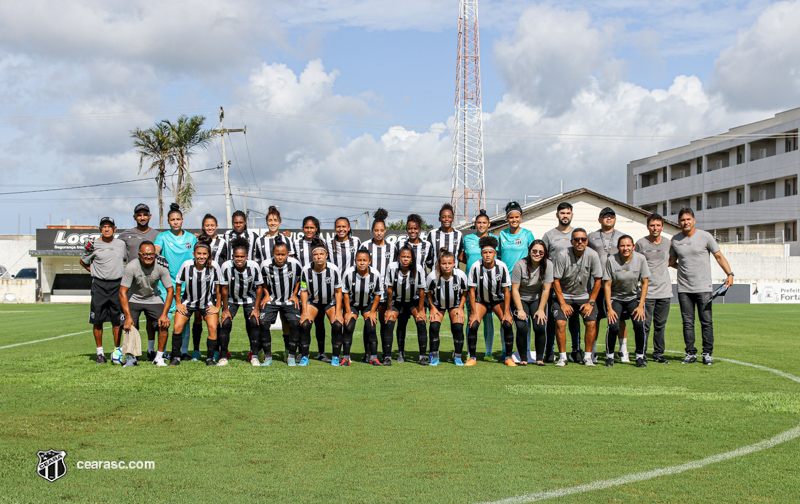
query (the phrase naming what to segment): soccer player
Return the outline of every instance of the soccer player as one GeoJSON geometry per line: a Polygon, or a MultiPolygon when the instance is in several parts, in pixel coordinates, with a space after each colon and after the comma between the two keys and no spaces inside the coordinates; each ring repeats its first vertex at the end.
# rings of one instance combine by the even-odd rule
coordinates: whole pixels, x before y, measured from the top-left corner
{"type": "Polygon", "coordinates": [[[332,239],[328,241],[327,245],[330,252],[330,259],[339,269],[340,273],[343,273],[354,265],[356,253],[361,249],[361,243],[359,238],[352,236],[352,231],[349,219],[345,217],[338,217],[335,222],[335,228],[336,236],[332,239]]]}
{"type": "MultiPolygon", "coordinates": [[[[170,274],[174,284],[181,267],[187,260],[193,259],[193,253],[197,238],[191,233],[182,230],[183,217],[178,203],[172,203],[168,212],[168,222],[171,229],[159,233],[154,243],[157,251],[167,261],[170,274]]],[[[180,348],[181,352],[178,357],[183,360],[189,360],[188,350],[190,338],[190,331],[189,326],[184,324],[183,329],[183,342],[180,348]]],[[[200,360],[199,341],[194,347],[193,360],[200,360]]],[[[174,297],[169,312],[171,316],[176,312],[177,299],[174,297]]],[[[166,291],[162,284],[159,288],[159,292],[162,299],[166,299],[166,291]]],[[[172,360],[177,356],[171,355],[172,360]]]]}
{"type": "MultiPolygon", "coordinates": [[[[381,279],[385,279],[390,264],[394,261],[395,255],[395,249],[394,244],[385,241],[386,225],[385,220],[388,216],[388,212],[384,208],[380,208],[373,213],[373,220],[371,229],[373,237],[362,244],[362,247],[368,250],[372,259],[371,265],[377,270],[381,277],[381,279]]],[[[392,332],[387,333],[386,318],[387,305],[386,290],[384,287],[384,292],[381,298],[381,302],[378,309],[378,315],[381,343],[388,339],[390,345],[389,354],[384,353],[383,358],[391,354],[391,350],[392,332]]],[[[398,358],[398,362],[404,362],[404,357],[403,352],[401,351],[398,358]]]]}
{"type": "Polygon", "coordinates": [[[319,237],[320,224],[318,219],[312,216],[308,216],[303,219],[303,235],[296,240],[294,247],[296,258],[300,263],[303,268],[313,263],[311,251],[312,250],[311,246],[313,239],[319,237]]]}
{"type": "Polygon", "coordinates": [[[644,328],[646,298],[648,293],[648,280],[650,276],[650,271],[645,257],[634,250],[633,238],[628,235],[622,235],[618,241],[618,253],[608,257],[604,271],[604,296],[608,318],[608,328],[606,340],[606,366],[614,366],[614,350],[621,320],[630,319],[634,328],[636,347],[635,354],[636,360],[635,367],[646,367],[645,353],[647,344],[644,328]],[[641,283],[641,296],[637,295],[641,283]]]}
{"type": "MultiPolygon", "coordinates": [[[[210,259],[220,267],[228,260],[228,243],[225,237],[217,235],[218,223],[216,217],[210,214],[206,214],[203,218],[202,223],[202,230],[211,240],[210,244],[211,254],[210,259]]],[[[196,316],[193,318],[192,335],[193,346],[195,350],[195,360],[200,359],[199,348],[202,336],[202,319],[196,316]]],[[[218,355],[215,355],[213,360],[218,361],[218,355]]],[[[226,352],[225,357],[229,357],[226,352]]]]}
{"type": "Polygon", "coordinates": [[[662,236],[663,224],[663,218],[657,214],[651,214],[647,219],[647,224],[649,235],[638,240],[635,245],[635,251],[644,255],[651,273],[648,284],[648,290],[645,305],[645,320],[644,324],[645,340],[649,339],[651,324],[653,328],[653,360],[658,363],[666,364],[670,362],[663,357],[665,350],[665,327],[669,313],[672,290],[671,281],[668,269],[670,253],[671,240],[662,236]]]}
{"type": "MultiPolygon", "coordinates": [[[[126,248],[126,263],[129,263],[139,258],[139,246],[145,241],[154,242],[158,234],[158,231],[149,227],[151,216],[149,207],[143,203],[139,203],[134,209],[134,219],[136,223],[136,227],[120,232],[117,238],[125,242],[126,248]]],[[[157,326],[157,319],[150,319],[147,311],[144,312],[147,320],[146,329],[148,340],[148,360],[152,361],[155,355],[155,329],[157,326]]],[[[139,327],[138,318],[132,321],[133,325],[138,329],[139,327]]]]}
{"type": "MultiPolygon", "coordinates": [[[[339,366],[339,355],[343,344],[344,360],[350,360],[350,349],[357,319],[360,313],[364,320],[363,330],[369,346],[365,346],[365,354],[369,354],[369,363],[375,366],[382,366],[377,357],[377,337],[376,328],[378,320],[378,308],[383,292],[383,281],[378,271],[370,265],[371,259],[368,251],[363,248],[356,253],[355,264],[344,272],[342,278],[342,289],[344,308],[343,340],[338,341],[334,340],[332,366],[339,366]]],[[[391,356],[385,356],[383,365],[391,366],[391,356]]]]}
{"type": "Polygon", "coordinates": [[[405,243],[409,243],[414,250],[414,255],[423,272],[429,261],[428,256],[434,253],[438,254],[439,251],[434,251],[431,246],[430,242],[421,240],[420,235],[422,228],[422,217],[417,214],[409,214],[406,220],[406,230],[407,236],[403,237],[398,240],[397,249],[401,248],[405,243]]]}
{"type": "MultiPolygon", "coordinates": [[[[444,203],[440,209],[439,216],[440,227],[432,230],[427,235],[426,240],[431,246],[431,250],[438,251],[445,249],[453,253],[458,260],[462,257],[463,236],[460,230],[455,230],[452,225],[454,218],[454,210],[452,204],[444,203]]],[[[426,260],[428,266],[431,270],[435,269],[438,253],[436,254],[429,254],[426,260]]]]}
{"type": "Polygon", "coordinates": [[[256,245],[258,256],[261,262],[269,263],[272,259],[271,252],[279,236],[281,237],[281,241],[287,248],[289,256],[295,256],[293,243],[289,239],[289,233],[280,231],[280,226],[282,222],[281,216],[278,208],[274,206],[270,206],[266,218],[266,223],[269,230],[257,240],[256,245]]]}
{"type": "MultiPolygon", "coordinates": [[[[510,201],[505,208],[506,216],[509,227],[501,231],[499,235],[499,245],[497,249],[498,258],[505,264],[513,268],[517,261],[528,255],[528,248],[535,238],[533,234],[527,229],[521,228],[522,209],[519,203],[515,201],[510,201]]],[[[516,360],[524,360],[530,363],[535,362],[530,351],[530,344],[528,349],[519,350],[519,354],[516,360]]],[[[504,330],[501,325],[501,336],[505,342],[504,330]]],[[[508,356],[506,356],[504,351],[501,358],[504,362],[508,356]]]]}
{"type": "MultiPolygon", "coordinates": [[[[510,308],[511,297],[509,291],[511,284],[511,277],[506,264],[496,258],[498,242],[492,237],[484,237],[480,241],[482,260],[473,264],[468,274],[468,280],[470,311],[469,327],[467,339],[470,356],[464,366],[474,366],[477,362],[476,357],[477,332],[481,321],[487,313],[495,313],[503,326],[504,346],[507,357],[505,364],[513,367],[517,366],[511,357],[513,350],[513,320],[510,308]]],[[[526,348],[521,350],[521,355],[525,355],[526,348]]]]}
{"type": "Polygon", "coordinates": [[[712,235],[707,232],[695,228],[695,217],[691,208],[681,208],[679,212],[679,223],[683,232],[673,236],[670,251],[670,266],[677,269],[678,297],[682,316],[686,355],[682,363],[687,364],[697,362],[696,355],[694,325],[696,308],[701,322],[703,350],[702,354],[703,364],[713,365],[713,347],[714,339],[713,330],[711,293],[712,289],[709,254],[713,255],[719,265],[727,275],[725,286],[729,287],[733,284],[734,276],[729,264],[712,235]]]}
{"type": "MultiPolygon", "coordinates": [[[[233,320],[241,307],[244,313],[246,329],[250,343],[251,357],[250,361],[253,366],[262,365],[258,358],[258,354],[262,347],[259,324],[260,320],[260,314],[259,309],[261,302],[263,279],[258,263],[246,258],[251,244],[241,237],[231,240],[230,245],[233,252],[233,259],[225,262],[221,268],[220,289],[222,298],[221,324],[219,332],[219,352],[220,358],[217,365],[224,366],[228,364],[227,356],[233,320]]],[[[264,365],[269,366],[272,361],[271,348],[265,348],[264,365]]]]}
{"type": "MultiPolygon", "coordinates": [[[[609,256],[616,253],[618,242],[622,234],[615,230],[616,215],[614,210],[610,207],[606,207],[601,210],[598,219],[601,227],[598,231],[593,232],[588,235],[589,240],[588,246],[598,254],[600,261],[601,267],[605,270],[606,263],[609,256]]],[[[629,355],[627,347],[626,327],[624,321],[620,325],[620,360],[625,363],[629,362],[629,355]]],[[[606,317],[605,303],[598,303],[598,321],[606,317]]],[[[592,357],[593,363],[597,364],[596,348],[592,353],[592,357]]]]}
{"type": "MultiPolygon", "coordinates": [[[[517,348],[522,350],[530,339],[531,325],[535,336],[534,344],[535,350],[535,361],[537,366],[544,366],[544,351],[546,340],[547,312],[549,301],[549,294],[553,281],[553,265],[549,259],[545,243],[541,240],[535,240],[529,247],[528,256],[520,260],[514,265],[511,276],[511,294],[515,309],[511,310],[515,318],[517,348]]],[[[520,365],[525,365],[527,361],[521,361],[520,365]]]]}
{"type": "Polygon", "coordinates": [[[397,337],[399,352],[398,362],[405,362],[405,345],[406,329],[409,319],[413,316],[416,324],[419,348],[419,355],[418,364],[423,365],[429,365],[427,353],[427,339],[426,314],[424,302],[425,296],[425,277],[424,272],[419,266],[414,256],[414,249],[410,244],[406,244],[399,250],[397,262],[393,262],[389,267],[385,277],[385,286],[388,308],[385,314],[385,318],[387,326],[387,336],[382,339],[384,360],[391,356],[392,334],[397,323],[397,337]]]}
{"type": "Polygon", "coordinates": [[[285,346],[287,353],[287,365],[296,366],[296,355],[299,343],[300,333],[301,304],[298,296],[302,269],[301,265],[295,258],[289,257],[290,241],[284,237],[276,236],[274,243],[269,255],[272,259],[261,262],[261,270],[264,281],[264,291],[262,295],[260,329],[261,343],[266,355],[267,349],[271,349],[271,339],[270,326],[276,322],[278,314],[285,318],[288,331],[284,333],[285,346]]]}
{"type": "Polygon", "coordinates": [[[169,366],[177,366],[181,364],[180,352],[183,339],[182,334],[184,328],[192,314],[202,317],[205,321],[208,329],[206,366],[213,366],[217,364],[212,357],[218,348],[217,333],[221,300],[220,285],[221,272],[217,264],[210,260],[211,249],[206,236],[194,246],[193,257],[182,264],[175,280],[176,311],[174,317],[174,323],[172,341],[172,359],[169,366]]]}
{"type": "MultiPolygon", "coordinates": [[[[159,330],[158,349],[152,359],[154,365],[161,367],[168,366],[164,361],[163,356],[170,326],[170,320],[168,314],[173,298],[173,284],[167,267],[157,263],[155,245],[150,241],[145,240],[141,242],[139,249],[139,257],[128,262],[124,270],[120,286],[119,297],[122,310],[125,315],[123,330],[128,331],[135,325],[133,321],[138,321],[140,314],[145,312],[148,327],[159,330]],[[162,300],[158,294],[159,281],[166,287],[166,300],[162,300]]],[[[127,359],[126,366],[130,362],[135,364],[135,359],[127,359]]]]}
{"type": "MultiPolygon", "coordinates": [[[[442,322],[445,314],[449,314],[451,331],[454,342],[454,348],[453,361],[456,366],[463,366],[462,355],[464,340],[464,330],[463,326],[465,321],[464,308],[467,298],[468,291],[466,274],[456,267],[456,259],[452,252],[445,250],[439,252],[436,270],[427,275],[425,292],[430,306],[430,347],[431,353],[430,366],[437,366],[439,362],[439,335],[442,322]]],[[[417,268],[421,267],[417,260],[417,268]]]]}
{"type": "Polygon", "coordinates": [[[248,260],[261,261],[257,254],[256,243],[259,237],[256,231],[248,230],[245,213],[239,209],[232,214],[232,229],[227,230],[225,234],[225,239],[228,245],[228,256],[225,260],[231,260],[233,252],[231,248],[231,241],[237,238],[242,238],[248,241],[248,260]]]}
{"type": "MultiPolygon", "coordinates": [[[[476,233],[464,236],[463,241],[461,261],[466,265],[465,270],[469,272],[473,264],[482,259],[479,243],[480,239],[486,236],[491,236],[498,240],[497,236],[488,233],[488,229],[490,225],[490,221],[485,209],[481,209],[475,219],[474,225],[476,233]]],[[[485,352],[484,361],[494,362],[495,360],[492,355],[493,342],[494,338],[493,313],[487,312],[482,321],[485,346],[485,352]]],[[[466,308],[469,310],[469,303],[466,308]]]]}
{"type": "MultiPolygon", "coordinates": [[[[340,341],[342,337],[343,324],[342,311],[341,275],[336,265],[328,261],[328,252],[325,243],[318,238],[313,238],[310,245],[313,262],[304,267],[301,278],[301,294],[302,314],[300,323],[301,331],[300,345],[302,357],[298,366],[307,366],[309,361],[308,356],[310,341],[310,331],[312,323],[321,325],[317,316],[320,312],[326,314],[332,326],[332,341],[340,341]]],[[[320,346],[320,354],[324,356],[324,327],[323,336],[320,346]]],[[[351,361],[345,357],[339,365],[349,366],[351,361]]]]}
{"type": "Polygon", "coordinates": [[[553,286],[559,303],[550,310],[556,321],[556,332],[559,351],[559,357],[556,367],[563,367],[567,365],[566,344],[566,329],[568,320],[579,315],[583,318],[585,329],[586,354],[584,356],[584,365],[595,366],[591,355],[597,335],[597,312],[596,301],[600,295],[603,272],[597,253],[587,247],[587,232],[582,228],[575,228],[572,232],[572,246],[560,253],[554,264],[554,279],[553,286]]]}
{"type": "MultiPolygon", "coordinates": [[[[547,248],[548,257],[553,263],[561,251],[571,247],[571,240],[573,212],[573,206],[568,202],[562,202],[557,206],[556,214],[558,225],[544,234],[542,240],[547,248]]],[[[580,340],[580,320],[576,317],[569,320],[569,330],[572,341],[572,350],[570,357],[573,362],[581,362],[583,358],[580,340]]],[[[555,362],[554,346],[555,342],[555,317],[548,317],[547,324],[547,337],[544,361],[550,363],[555,362]]],[[[550,289],[549,313],[558,302],[554,289],[550,289]]]]}
{"type": "Polygon", "coordinates": [[[91,273],[92,279],[90,312],[89,323],[93,325],[93,334],[95,339],[97,356],[96,363],[103,364],[107,362],[102,345],[103,327],[104,322],[111,322],[115,349],[120,349],[120,324],[125,320],[121,307],[119,295],[120,283],[123,275],[124,261],[126,249],[124,242],[113,237],[116,230],[114,219],[110,217],[101,217],[99,225],[101,239],[93,241],[88,241],[80,260],[81,266],[91,273]]]}

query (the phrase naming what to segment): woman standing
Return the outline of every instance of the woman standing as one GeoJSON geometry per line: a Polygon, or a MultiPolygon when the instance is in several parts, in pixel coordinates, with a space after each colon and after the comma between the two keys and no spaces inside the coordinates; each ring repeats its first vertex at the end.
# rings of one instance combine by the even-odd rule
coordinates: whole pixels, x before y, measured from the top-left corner
{"type": "MultiPolygon", "coordinates": [[[[224,237],[215,235],[218,228],[217,218],[210,214],[206,214],[203,219],[202,225],[203,232],[210,237],[211,241],[210,245],[211,253],[210,259],[220,267],[228,259],[228,243],[224,237]]],[[[192,338],[194,350],[193,355],[193,360],[199,360],[200,356],[199,347],[202,336],[202,318],[195,317],[193,321],[192,330],[192,338]]],[[[218,355],[214,355],[214,360],[218,361],[218,355]]],[[[226,352],[225,359],[230,358],[226,352]]]]}
{"type": "Polygon", "coordinates": [[[339,217],[335,222],[335,229],[336,235],[333,239],[328,241],[328,247],[330,254],[331,261],[339,268],[340,273],[343,273],[354,265],[356,254],[361,247],[360,239],[352,236],[352,229],[349,219],[345,217],[339,217]]]}
{"type": "MultiPolygon", "coordinates": [[[[225,262],[221,268],[221,277],[222,309],[220,321],[221,325],[219,335],[219,352],[221,357],[217,364],[223,366],[228,364],[228,349],[233,320],[241,307],[244,313],[246,330],[250,344],[251,357],[250,361],[253,366],[261,365],[258,359],[258,353],[261,348],[259,325],[260,315],[259,310],[264,281],[258,263],[247,259],[249,244],[245,239],[237,238],[232,241],[233,259],[225,262]]],[[[272,361],[271,349],[265,349],[264,366],[271,365],[272,361]]]]}
{"type": "Polygon", "coordinates": [[[248,244],[248,250],[247,259],[252,260],[259,261],[260,259],[257,254],[256,247],[258,236],[257,232],[253,231],[247,229],[246,215],[242,210],[236,210],[232,216],[232,224],[233,228],[225,232],[225,239],[228,245],[228,256],[225,260],[231,260],[233,252],[230,245],[233,240],[239,238],[247,240],[248,244]]]}
{"type": "MultiPolygon", "coordinates": [[[[454,257],[459,261],[462,257],[463,236],[460,231],[454,229],[452,225],[454,218],[454,214],[453,205],[446,203],[440,208],[439,215],[440,228],[431,230],[428,234],[426,239],[431,245],[431,250],[436,251],[440,251],[444,249],[454,254],[454,257]]],[[[438,254],[429,254],[426,261],[427,265],[431,270],[435,269],[438,254]]]]}
{"type": "Polygon", "coordinates": [[[311,254],[311,245],[313,240],[319,237],[320,224],[318,219],[312,216],[308,216],[303,219],[303,235],[297,239],[294,245],[294,250],[297,259],[300,263],[302,267],[305,267],[313,262],[311,254]]]}
{"type": "Polygon", "coordinates": [[[429,241],[420,240],[420,236],[423,221],[421,216],[417,214],[411,214],[407,216],[406,225],[406,230],[407,236],[400,239],[397,246],[398,249],[407,243],[414,249],[414,255],[418,264],[423,271],[425,271],[425,267],[429,260],[429,256],[435,252],[429,241]]]}
{"type": "MultiPolygon", "coordinates": [[[[309,361],[308,356],[310,344],[310,332],[312,323],[319,324],[317,314],[324,313],[332,324],[332,341],[341,341],[342,335],[342,307],[341,276],[337,267],[332,263],[328,261],[328,252],[325,243],[318,238],[313,238],[310,245],[313,262],[304,268],[301,277],[301,294],[302,314],[300,323],[301,331],[301,339],[300,344],[302,357],[298,365],[307,366],[309,361]]],[[[350,365],[349,359],[345,358],[339,365],[350,365]]]]}
{"type": "Polygon", "coordinates": [[[282,222],[279,210],[274,206],[270,206],[266,218],[266,223],[269,231],[256,240],[256,248],[258,257],[261,263],[270,263],[272,250],[275,245],[277,237],[281,235],[281,241],[287,246],[289,255],[293,257],[295,254],[293,245],[286,235],[279,229],[282,222]]]}
{"type": "MultiPolygon", "coordinates": [[[[373,213],[373,221],[371,229],[373,237],[369,240],[363,243],[362,247],[367,249],[371,258],[371,265],[379,273],[382,280],[385,279],[390,264],[394,261],[395,255],[395,248],[393,244],[389,243],[385,240],[386,227],[385,220],[388,216],[388,212],[384,208],[380,208],[373,213]]],[[[387,304],[386,289],[384,289],[378,309],[378,317],[380,328],[380,336],[382,344],[388,337],[389,345],[389,352],[384,351],[383,357],[385,362],[387,355],[391,360],[391,347],[392,335],[391,331],[387,331],[386,318],[387,304]]],[[[398,358],[398,362],[403,362],[404,358],[402,350],[398,358]]]]}
{"type": "MultiPolygon", "coordinates": [[[[343,340],[338,342],[334,340],[332,366],[339,366],[339,361],[338,357],[343,343],[344,347],[344,359],[350,361],[350,349],[357,319],[361,315],[364,320],[364,338],[367,343],[365,347],[365,354],[369,356],[369,363],[375,366],[380,366],[381,362],[377,358],[377,340],[376,327],[378,320],[378,307],[384,291],[382,278],[375,268],[370,267],[371,259],[368,250],[363,248],[356,253],[355,265],[347,269],[343,274],[342,287],[344,309],[343,340]]],[[[384,361],[384,365],[391,365],[391,356],[384,361]]]]}
{"type": "MultiPolygon", "coordinates": [[[[485,209],[481,209],[475,219],[474,225],[476,230],[474,234],[464,236],[464,241],[461,262],[465,263],[466,267],[466,271],[470,271],[471,267],[478,261],[481,260],[481,250],[479,244],[479,240],[487,235],[498,239],[498,237],[487,232],[489,231],[490,221],[485,209]]],[[[496,360],[492,356],[492,352],[494,336],[493,318],[491,313],[487,313],[482,320],[485,345],[485,352],[484,361],[494,362],[496,360]]],[[[467,308],[469,311],[469,304],[467,308]]]]}
{"type": "Polygon", "coordinates": [[[429,274],[426,280],[426,293],[430,308],[430,336],[431,356],[430,365],[435,366],[439,364],[439,333],[445,313],[449,315],[454,345],[453,363],[457,366],[463,366],[462,354],[464,339],[463,325],[465,320],[464,309],[467,297],[467,278],[463,271],[455,268],[456,260],[452,252],[445,250],[440,252],[437,262],[437,269],[429,274]]]}
{"type": "Polygon", "coordinates": [[[299,343],[299,326],[301,314],[299,297],[299,291],[302,268],[297,260],[289,256],[289,241],[284,242],[282,237],[277,237],[270,253],[272,260],[261,262],[261,269],[265,284],[260,307],[263,315],[260,321],[260,328],[262,349],[267,353],[267,349],[271,349],[271,337],[270,328],[272,324],[276,322],[278,313],[285,322],[284,340],[288,364],[292,366],[296,365],[296,354],[299,343]]]}
{"type": "MultiPolygon", "coordinates": [[[[542,240],[535,240],[529,247],[528,256],[517,262],[513,268],[511,293],[515,309],[511,311],[515,317],[517,349],[521,352],[530,347],[530,332],[532,324],[535,337],[535,360],[537,366],[544,366],[544,349],[546,341],[546,329],[547,317],[546,313],[550,290],[553,282],[553,266],[548,257],[547,248],[542,240]]],[[[526,360],[521,360],[520,365],[526,365],[526,360]]]]}
{"type": "Polygon", "coordinates": [[[397,323],[397,337],[399,352],[398,362],[405,362],[405,357],[404,353],[407,322],[413,316],[416,324],[419,347],[419,356],[418,361],[420,365],[429,365],[427,353],[427,338],[426,315],[424,303],[425,276],[414,257],[414,249],[408,243],[399,249],[398,260],[389,266],[385,278],[385,284],[387,303],[387,309],[384,316],[387,336],[382,338],[384,362],[391,360],[392,334],[397,323]]]}
{"type": "Polygon", "coordinates": [[[647,344],[644,329],[645,314],[644,310],[647,293],[650,271],[644,255],[634,251],[634,243],[632,237],[624,234],[618,241],[618,253],[608,257],[604,270],[604,289],[608,320],[608,330],[606,340],[606,350],[607,356],[605,366],[609,367],[614,365],[614,350],[621,320],[630,319],[634,329],[636,344],[636,367],[646,367],[645,353],[647,344]],[[640,282],[641,284],[641,296],[637,299],[640,282]]]}

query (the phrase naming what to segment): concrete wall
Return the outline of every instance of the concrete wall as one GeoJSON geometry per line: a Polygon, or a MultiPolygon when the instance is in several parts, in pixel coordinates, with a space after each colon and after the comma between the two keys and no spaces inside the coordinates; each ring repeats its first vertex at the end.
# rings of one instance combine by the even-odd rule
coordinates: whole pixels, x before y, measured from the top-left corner
{"type": "Polygon", "coordinates": [[[21,303],[36,303],[36,279],[22,279],[18,280],[14,279],[8,280],[4,279],[0,281],[0,303],[9,302],[9,299],[15,299],[21,303]]]}
{"type": "Polygon", "coordinates": [[[29,251],[35,248],[35,235],[0,235],[0,265],[6,267],[13,276],[21,269],[33,267],[37,266],[36,258],[30,256],[29,251]]]}

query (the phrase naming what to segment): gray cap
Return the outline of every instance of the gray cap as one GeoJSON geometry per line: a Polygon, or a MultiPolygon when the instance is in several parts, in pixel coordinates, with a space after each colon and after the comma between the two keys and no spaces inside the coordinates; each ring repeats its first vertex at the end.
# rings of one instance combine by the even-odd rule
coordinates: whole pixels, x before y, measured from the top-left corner
{"type": "Polygon", "coordinates": [[[139,212],[142,211],[146,211],[149,215],[150,211],[149,206],[143,203],[140,203],[135,207],[134,211],[134,215],[139,212]]]}
{"type": "Polygon", "coordinates": [[[104,223],[109,223],[114,227],[116,227],[114,219],[110,217],[106,216],[107,217],[101,217],[99,225],[101,228],[104,223]]]}

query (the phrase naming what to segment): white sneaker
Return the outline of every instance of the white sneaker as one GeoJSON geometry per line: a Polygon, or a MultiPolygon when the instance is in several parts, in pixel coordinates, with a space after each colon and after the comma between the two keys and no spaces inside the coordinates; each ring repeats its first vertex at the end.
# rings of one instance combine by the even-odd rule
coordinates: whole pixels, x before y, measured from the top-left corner
{"type": "Polygon", "coordinates": [[[624,363],[629,363],[630,361],[629,356],[629,352],[625,351],[620,353],[620,361],[624,363]]]}
{"type": "Polygon", "coordinates": [[[594,364],[591,353],[587,354],[586,354],[584,358],[584,365],[587,366],[593,367],[595,366],[595,362],[594,364]]]}
{"type": "Polygon", "coordinates": [[[565,357],[560,357],[558,361],[555,365],[555,367],[565,367],[567,364],[567,358],[565,357]]]}
{"type": "Polygon", "coordinates": [[[222,358],[218,361],[217,365],[220,366],[224,366],[228,365],[229,362],[227,358],[222,358]]]}
{"type": "Polygon", "coordinates": [[[153,362],[157,367],[167,367],[168,365],[163,359],[163,358],[159,359],[154,359],[153,362]]]}
{"type": "MultiPolygon", "coordinates": [[[[251,359],[250,362],[252,366],[260,366],[261,364],[257,356],[254,355],[251,359]]],[[[227,364],[227,359],[226,362],[227,364]]]]}
{"type": "Polygon", "coordinates": [[[520,359],[518,351],[514,351],[511,357],[514,363],[520,363],[520,359]]]}

